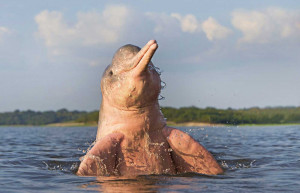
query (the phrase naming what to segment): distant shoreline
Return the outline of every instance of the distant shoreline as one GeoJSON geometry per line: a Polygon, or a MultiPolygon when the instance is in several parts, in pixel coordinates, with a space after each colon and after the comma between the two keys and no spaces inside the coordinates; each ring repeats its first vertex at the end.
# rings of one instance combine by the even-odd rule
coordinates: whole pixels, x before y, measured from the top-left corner
{"type": "MultiPolygon", "coordinates": [[[[64,122],[60,123],[54,123],[43,125],[0,125],[0,127],[3,126],[10,127],[8,126],[23,127],[37,126],[48,127],[82,127],[87,126],[96,127],[99,125],[95,122],[86,123],[80,122],[64,122]]],[[[205,126],[207,127],[226,126],[228,125],[222,124],[217,124],[198,122],[187,122],[183,123],[167,122],[167,125],[172,126],[176,126],[181,127],[179,126],[194,127],[198,127],[205,126]]]]}
{"type": "MultiPolygon", "coordinates": [[[[241,124],[237,125],[227,124],[218,124],[199,122],[191,122],[177,123],[168,121],[167,124],[167,125],[177,127],[217,127],[236,126],[240,126],[238,127],[247,126],[254,126],[252,127],[259,126],[277,126],[300,125],[300,123],[292,123],[272,124],[241,124]]],[[[60,123],[54,123],[43,125],[0,125],[0,127],[96,127],[99,125],[95,122],[84,123],[82,122],[64,122],[60,123]]]]}
{"type": "Polygon", "coordinates": [[[98,124],[95,122],[84,123],[82,122],[63,122],[61,123],[53,123],[45,125],[43,126],[50,127],[73,127],[88,126],[92,126],[96,127],[98,124]]]}
{"type": "Polygon", "coordinates": [[[194,127],[199,126],[197,127],[206,126],[212,127],[221,126],[227,126],[224,124],[215,124],[211,123],[197,122],[189,122],[179,123],[171,122],[167,122],[167,125],[174,126],[183,126],[190,127],[194,127]]]}
{"type": "MultiPolygon", "coordinates": [[[[210,127],[217,126],[227,126],[223,124],[215,124],[199,122],[187,122],[183,123],[167,122],[167,125],[174,126],[184,126],[188,127],[203,126],[212,126],[210,127]]],[[[71,122],[67,122],[65,123],[55,123],[46,125],[44,126],[51,127],[60,127],[77,126],[97,126],[97,123],[81,123],[71,122]]]]}
{"type": "MultiPolygon", "coordinates": [[[[235,110],[233,109],[218,109],[211,107],[204,108],[190,107],[183,107],[179,108],[167,107],[162,107],[161,110],[163,114],[167,119],[168,125],[179,126],[193,126],[197,127],[208,126],[239,126],[244,125],[248,126],[261,125],[295,125],[300,124],[300,107],[265,108],[263,109],[258,108],[240,109],[235,110]]],[[[8,112],[0,113],[0,125],[4,126],[13,125],[23,125],[56,126],[96,126],[99,118],[99,111],[97,110],[89,112],[76,110],[70,111],[66,109],[62,109],[55,111],[46,111],[42,112],[29,110],[25,111],[16,110],[12,112],[8,112]]]]}

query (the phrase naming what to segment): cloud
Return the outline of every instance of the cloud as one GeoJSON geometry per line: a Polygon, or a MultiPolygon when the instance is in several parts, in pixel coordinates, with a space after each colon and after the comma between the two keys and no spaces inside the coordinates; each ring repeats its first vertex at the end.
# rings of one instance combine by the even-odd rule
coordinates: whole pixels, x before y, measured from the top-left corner
{"type": "Polygon", "coordinates": [[[62,56],[67,55],[77,57],[85,58],[90,66],[97,66],[101,60],[98,53],[102,52],[109,47],[111,48],[124,43],[138,43],[141,41],[145,42],[150,38],[164,38],[168,41],[173,41],[172,39],[180,37],[184,38],[188,38],[189,34],[196,34],[200,36],[205,33],[208,40],[212,41],[226,38],[230,32],[230,30],[219,24],[216,20],[211,17],[207,20],[203,22],[197,19],[195,15],[189,14],[185,15],[181,15],[177,13],[168,14],[164,13],[154,13],[150,12],[146,13],[134,10],[125,5],[109,5],[100,11],[92,10],[94,11],[78,12],[76,21],[72,22],[64,17],[63,13],[59,11],[53,11],[45,10],[37,14],[34,18],[38,28],[36,34],[43,41],[51,56],[62,56]],[[181,36],[185,34],[185,37],[181,36]]]}
{"type": "Polygon", "coordinates": [[[286,39],[295,38],[299,38],[300,34],[300,11],[295,11],[287,10],[280,8],[269,8],[264,10],[258,11],[252,11],[240,10],[232,12],[232,25],[243,33],[243,37],[238,42],[245,43],[267,43],[281,40],[286,39]]]}
{"type": "Polygon", "coordinates": [[[197,20],[195,16],[191,14],[189,14],[185,16],[181,16],[180,14],[174,13],[170,16],[176,18],[180,23],[181,30],[184,32],[194,33],[200,31],[199,25],[197,20]]]}
{"type": "Polygon", "coordinates": [[[156,23],[154,30],[155,33],[174,34],[187,33],[193,34],[200,33],[204,32],[205,33],[208,40],[212,41],[226,38],[232,31],[229,29],[219,24],[214,18],[210,17],[206,20],[202,22],[198,20],[197,20],[196,16],[192,15],[193,14],[182,15],[177,13],[173,13],[169,15],[165,14],[166,13],[161,14],[157,13],[147,13],[147,16],[156,23]]]}
{"type": "Polygon", "coordinates": [[[0,27],[0,42],[1,42],[4,36],[5,35],[10,33],[10,30],[8,28],[1,26],[0,27]]]}
{"type": "Polygon", "coordinates": [[[147,18],[150,22],[154,23],[153,31],[155,34],[159,34],[171,37],[177,36],[179,35],[181,30],[179,21],[175,18],[170,16],[170,15],[163,13],[159,13],[147,12],[146,14],[145,12],[146,20],[147,18]]]}
{"type": "Polygon", "coordinates": [[[231,32],[231,30],[219,24],[214,18],[210,17],[207,20],[202,23],[202,29],[205,33],[207,38],[212,41],[213,40],[219,39],[223,39],[227,37],[231,32]]]}
{"type": "Polygon", "coordinates": [[[130,16],[130,11],[126,6],[120,5],[112,5],[107,7],[100,13],[95,11],[85,12],[79,12],[77,15],[77,21],[74,25],[70,25],[65,21],[61,12],[55,11],[51,11],[45,10],[35,16],[35,20],[38,26],[38,36],[44,40],[47,47],[52,49],[52,54],[59,55],[64,53],[68,47],[75,46],[86,46],[105,45],[115,43],[119,40],[121,36],[125,26],[130,16]]]}

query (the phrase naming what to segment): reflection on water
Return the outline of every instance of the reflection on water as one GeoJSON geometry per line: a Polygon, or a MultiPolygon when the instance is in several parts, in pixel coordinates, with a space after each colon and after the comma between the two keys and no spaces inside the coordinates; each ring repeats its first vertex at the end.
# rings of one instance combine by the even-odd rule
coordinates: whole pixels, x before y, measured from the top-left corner
{"type": "Polygon", "coordinates": [[[138,177],[130,179],[123,178],[107,177],[97,177],[97,181],[91,182],[87,184],[84,184],[80,187],[82,188],[90,190],[96,190],[100,192],[133,192],[131,193],[140,192],[156,192],[159,188],[158,183],[157,185],[158,180],[164,181],[162,180],[164,179],[159,179],[143,177],[138,177]]]}
{"type": "Polygon", "coordinates": [[[96,127],[51,128],[41,127],[0,127],[0,182],[1,192],[120,192],[276,192],[297,192],[300,188],[300,177],[299,173],[300,163],[300,126],[271,126],[267,127],[193,127],[180,128],[189,133],[212,153],[225,170],[224,175],[213,176],[201,175],[192,173],[172,176],[168,175],[155,175],[131,177],[80,177],[75,175],[80,162],[79,158],[84,155],[84,151],[90,146],[95,138],[96,132],[96,127]]]}
{"type": "MultiPolygon", "coordinates": [[[[200,191],[206,188],[206,186],[198,184],[198,185],[194,187],[190,185],[196,180],[192,178],[206,177],[204,175],[194,174],[190,174],[178,175],[175,176],[157,175],[139,176],[131,178],[125,177],[127,178],[117,177],[97,177],[95,181],[85,184],[81,185],[80,187],[87,190],[95,190],[101,192],[130,192],[134,193],[145,192],[156,192],[164,190],[173,191],[181,191],[185,192],[190,191],[196,191],[194,192],[200,191]],[[177,183],[173,182],[177,181],[177,183]]],[[[214,178],[219,178],[217,177],[211,177],[214,178]]]]}

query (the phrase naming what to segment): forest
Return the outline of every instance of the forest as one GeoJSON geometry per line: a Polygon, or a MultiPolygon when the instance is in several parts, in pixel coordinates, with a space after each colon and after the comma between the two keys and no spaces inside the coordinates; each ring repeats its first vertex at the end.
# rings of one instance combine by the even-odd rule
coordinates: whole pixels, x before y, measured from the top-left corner
{"type": "Polygon", "coordinates": [[[16,110],[13,112],[8,112],[0,113],[0,125],[45,125],[53,123],[60,123],[74,121],[80,119],[80,118],[85,116],[90,113],[83,111],[69,111],[66,109],[61,109],[57,111],[44,111],[44,112],[28,110],[26,111],[22,111],[16,110]]]}
{"type": "MultiPolygon", "coordinates": [[[[175,123],[198,122],[214,124],[228,124],[232,125],[251,124],[300,124],[300,107],[279,107],[259,108],[257,107],[241,109],[217,109],[212,107],[202,108],[198,108],[194,106],[190,107],[175,108],[171,107],[162,107],[161,109],[167,121],[175,123]]],[[[69,111],[66,109],[61,109],[57,111],[44,111],[44,112],[28,110],[24,111],[15,110],[14,112],[8,112],[0,113],[0,125],[46,125],[54,123],[59,123],[72,122],[88,124],[98,122],[98,111],[93,111],[89,112],[85,111],[69,111]]]]}

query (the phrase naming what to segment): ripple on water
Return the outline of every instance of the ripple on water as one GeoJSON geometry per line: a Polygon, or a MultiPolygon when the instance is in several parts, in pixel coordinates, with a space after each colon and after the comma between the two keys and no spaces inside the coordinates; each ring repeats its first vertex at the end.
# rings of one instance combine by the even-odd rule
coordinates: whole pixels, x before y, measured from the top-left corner
{"type": "Polygon", "coordinates": [[[54,128],[36,127],[17,128],[11,127],[0,127],[0,182],[1,192],[118,192],[297,192],[300,188],[299,174],[300,162],[300,130],[298,125],[285,127],[195,127],[181,128],[189,133],[212,153],[225,170],[224,175],[213,176],[201,175],[192,173],[172,176],[162,175],[139,176],[133,179],[106,177],[80,177],[75,175],[79,164],[79,158],[85,154],[82,150],[86,150],[94,140],[97,128],[93,127],[54,128]]]}

